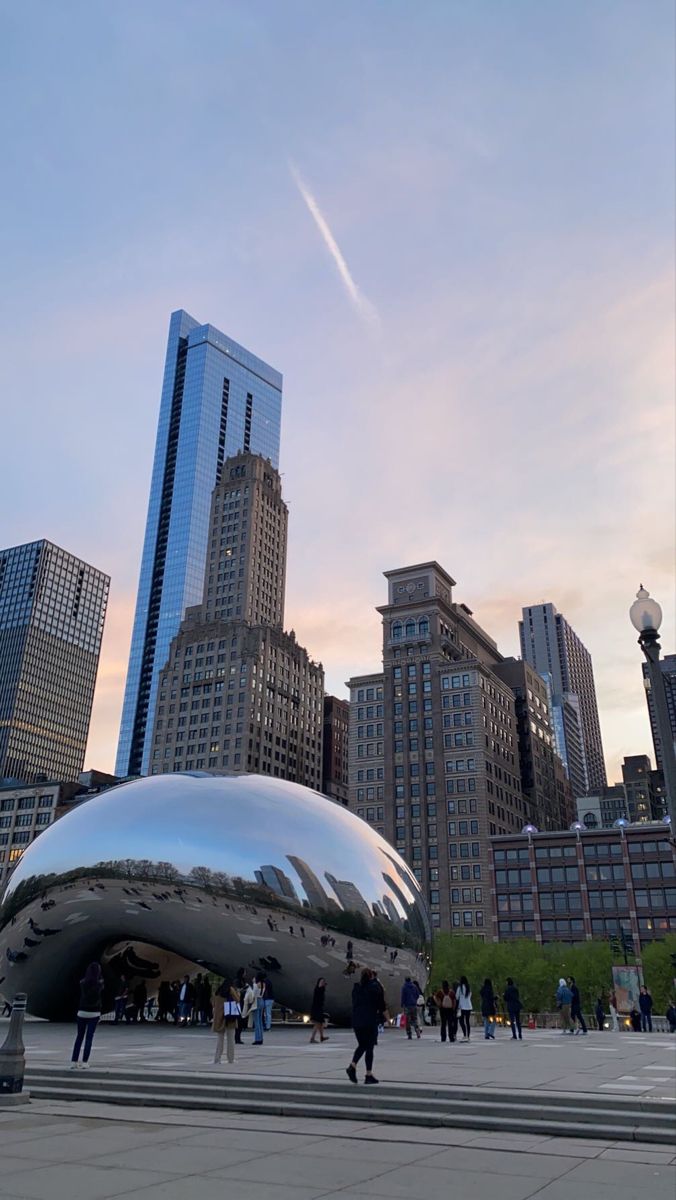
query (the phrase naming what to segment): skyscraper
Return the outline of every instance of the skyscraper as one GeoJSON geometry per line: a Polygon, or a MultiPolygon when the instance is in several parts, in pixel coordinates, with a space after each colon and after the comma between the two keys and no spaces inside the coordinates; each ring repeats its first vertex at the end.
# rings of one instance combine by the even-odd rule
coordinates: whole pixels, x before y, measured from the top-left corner
{"type": "Polygon", "coordinates": [[[389,600],[380,609],[383,633],[383,673],[351,679],[349,784],[350,808],[384,834],[409,863],[430,904],[433,926],[483,938],[490,929],[489,847],[492,834],[519,831],[528,819],[528,808],[522,796],[515,700],[511,689],[493,669],[503,660],[495,642],[474,619],[469,607],[452,599],[453,579],[434,561],[386,572],[389,600]]]}
{"type": "MultiPolygon", "coordinates": [[[[672,737],[676,744],[676,653],[663,656],[659,664],[664,686],[672,737]]],[[[654,700],[649,683],[647,664],[643,663],[642,668],[652,734],[657,767],[662,769],[662,747],[657,725],[654,700]]]]}
{"type": "Polygon", "coordinates": [[[170,643],[179,628],[185,609],[201,601],[205,570],[212,490],[220,478],[224,459],[240,450],[263,454],[277,468],[279,457],[282,375],[212,326],[201,325],[181,309],[171,316],[146,528],[117,757],[117,773],[122,776],[149,772],[150,735],[155,715],[158,671],[166,660],[170,643]]]}
{"type": "Polygon", "coordinates": [[[321,789],[322,754],[323,670],[297,642],[294,634],[283,631],[286,543],[288,511],[282,498],[280,476],[268,459],[243,453],[225,461],[220,482],[214,487],[202,603],[188,609],[160,670],[158,700],[149,749],[151,774],[202,768],[268,774],[321,789]]]}
{"type": "Polygon", "coordinates": [[[554,708],[559,710],[558,733],[562,728],[565,736],[566,704],[568,708],[567,721],[571,723],[570,708],[579,705],[580,730],[584,760],[583,769],[577,770],[565,748],[561,756],[567,767],[575,798],[584,794],[597,792],[607,785],[591,655],[570,625],[550,602],[523,608],[519,629],[522,656],[540,675],[551,675],[552,700],[554,708]]]}
{"type": "Polygon", "coordinates": [[[349,702],[327,694],[324,699],[322,792],[344,806],[348,804],[348,783],[349,761],[348,749],[349,729],[349,702]]]}
{"type": "Polygon", "coordinates": [[[63,781],[74,780],[83,768],[110,581],[105,574],[44,539],[0,551],[0,777],[31,783],[43,779],[63,781]]]}

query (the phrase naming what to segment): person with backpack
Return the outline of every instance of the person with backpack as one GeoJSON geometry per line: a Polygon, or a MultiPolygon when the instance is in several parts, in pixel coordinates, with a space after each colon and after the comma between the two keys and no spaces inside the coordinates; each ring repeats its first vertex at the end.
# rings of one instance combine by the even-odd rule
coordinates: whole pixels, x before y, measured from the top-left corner
{"type": "Polygon", "coordinates": [[[417,1006],[418,996],[418,989],[409,976],[407,976],[401,990],[401,1007],[406,1019],[406,1032],[408,1040],[412,1040],[412,1032],[414,1028],[418,1039],[422,1036],[418,1024],[417,1006]]]}
{"type": "Polygon", "coordinates": [[[448,980],[444,980],[434,996],[440,1018],[440,1039],[444,1043],[447,1039],[451,1042],[455,1042],[455,1031],[452,1024],[457,1009],[456,993],[451,987],[448,980]]]}
{"type": "Polygon", "coordinates": [[[363,1055],[365,1061],[365,1084],[375,1084],[379,1082],[373,1073],[374,1050],[377,1043],[379,1025],[384,1023],[386,1012],[383,989],[369,968],[363,968],[359,982],[354,985],[352,992],[352,1022],[357,1044],[352,1060],[346,1070],[349,1079],[356,1085],[358,1080],[356,1067],[363,1055]]]}
{"type": "Polygon", "coordinates": [[[226,1053],[227,1061],[231,1064],[235,1059],[235,1035],[241,1013],[240,1002],[240,994],[237,988],[224,980],[213,998],[213,1009],[212,1030],[218,1035],[214,1060],[214,1065],[220,1065],[225,1041],[227,1038],[226,1053]]]}

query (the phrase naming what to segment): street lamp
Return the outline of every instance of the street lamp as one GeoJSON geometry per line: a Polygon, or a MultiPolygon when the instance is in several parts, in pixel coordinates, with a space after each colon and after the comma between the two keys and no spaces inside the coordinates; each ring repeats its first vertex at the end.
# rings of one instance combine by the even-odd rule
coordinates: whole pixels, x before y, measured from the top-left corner
{"type": "Polygon", "coordinates": [[[641,585],[630,610],[630,619],[639,636],[638,641],[646,659],[651,694],[653,699],[657,730],[662,752],[662,766],[668,805],[671,815],[676,811],[676,756],[665,692],[664,678],[660,669],[660,645],[658,633],[662,620],[662,611],[660,606],[641,585]]]}

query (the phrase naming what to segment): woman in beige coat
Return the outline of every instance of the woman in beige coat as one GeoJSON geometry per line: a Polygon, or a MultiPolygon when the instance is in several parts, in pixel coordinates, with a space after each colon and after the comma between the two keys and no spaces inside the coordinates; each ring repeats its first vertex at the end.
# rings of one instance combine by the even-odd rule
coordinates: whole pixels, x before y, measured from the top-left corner
{"type": "Polygon", "coordinates": [[[214,1064],[220,1064],[224,1046],[224,1042],[227,1038],[226,1052],[227,1061],[233,1064],[235,1057],[235,1035],[238,1019],[241,1014],[240,1003],[240,994],[237,988],[223,981],[213,999],[213,1015],[212,1030],[217,1034],[217,1039],[214,1064]]]}

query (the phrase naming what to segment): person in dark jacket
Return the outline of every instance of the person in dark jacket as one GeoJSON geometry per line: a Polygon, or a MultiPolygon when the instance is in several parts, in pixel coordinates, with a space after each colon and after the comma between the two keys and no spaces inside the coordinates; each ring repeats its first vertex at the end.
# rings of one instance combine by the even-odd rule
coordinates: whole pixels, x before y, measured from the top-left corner
{"type": "Polygon", "coordinates": [[[512,1040],[522,1040],[522,1031],[520,1013],[522,1006],[518,990],[512,978],[508,976],[507,985],[503,997],[511,1027],[512,1035],[512,1040]]]}
{"type": "Polygon", "coordinates": [[[481,1011],[484,1022],[485,1040],[495,1040],[495,1019],[496,1009],[495,998],[492,983],[490,979],[486,978],[480,990],[481,1004],[481,1011]]]}
{"type": "Polygon", "coordinates": [[[419,1040],[421,1034],[418,1022],[418,1010],[417,1006],[419,990],[415,983],[407,976],[401,990],[401,996],[400,1003],[406,1018],[406,1032],[408,1040],[412,1040],[412,1032],[415,1028],[416,1035],[419,1040]]]}
{"type": "Polygon", "coordinates": [[[571,992],[571,1007],[570,1012],[571,1020],[574,1027],[577,1020],[580,1024],[580,1030],[583,1035],[586,1035],[588,1031],[582,1011],[580,994],[574,977],[570,976],[568,980],[568,985],[571,992]]]}
{"type": "Polygon", "coordinates": [[[600,995],[597,999],[595,1007],[595,1014],[598,1030],[603,1032],[605,1019],[605,1011],[602,997],[600,995]]]}
{"type": "Polygon", "coordinates": [[[641,1014],[637,1008],[634,1005],[629,1014],[629,1017],[631,1024],[633,1032],[642,1032],[642,1023],[641,1014]]]}
{"type": "Polygon", "coordinates": [[[89,965],[80,983],[79,1007],[77,1013],[77,1034],[73,1048],[71,1060],[71,1069],[86,1068],[88,1064],[95,1031],[101,1016],[103,991],[103,977],[100,965],[97,961],[89,965]],[[81,1065],[79,1061],[79,1056],[84,1041],[84,1047],[81,1065]]]}
{"type": "Polygon", "coordinates": [[[669,1026],[669,1032],[673,1034],[676,1033],[676,1005],[672,1002],[668,1007],[665,1015],[669,1026]]]}
{"type": "Polygon", "coordinates": [[[445,979],[434,995],[434,999],[438,1008],[440,1016],[440,1033],[441,1041],[445,1042],[448,1036],[450,1042],[454,1042],[457,1028],[457,1009],[456,992],[445,979]]]}
{"type": "Polygon", "coordinates": [[[142,980],[133,988],[133,1006],[131,1010],[131,1017],[133,1022],[139,1021],[146,1023],[145,1007],[148,999],[146,983],[142,980]]]}
{"type": "Polygon", "coordinates": [[[653,998],[645,985],[640,987],[639,1003],[639,1007],[641,1015],[641,1025],[642,1031],[652,1032],[652,1016],[653,998]]]}
{"type": "Polygon", "coordinates": [[[385,1018],[384,992],[370,969],[366,968],[362,971],[360,981],[354,985],[352,993],[352,1023],[357,1043],[357,1047],[350,1064],[345,1070],[352,1083],[357,1083],[357,1065],[363,1055],[365,1059],[365,1084],[378,1084],[377,1080],[373,1073],[374,1048],[377,1043],[379,1025],[383,1023],[385,1018]]]}
{"type": "Polygon", "coordinates": [[[310,1016],[313,1027],[313,1031],[309,1042],[316,1043],[318,1034],[320,1043],[330,1039],[324,1034],[324,1030],[326,1019],[325,1008],[326,980],[321,976],[316,983],[313,994],[310,1012],[310,1016]]]}

